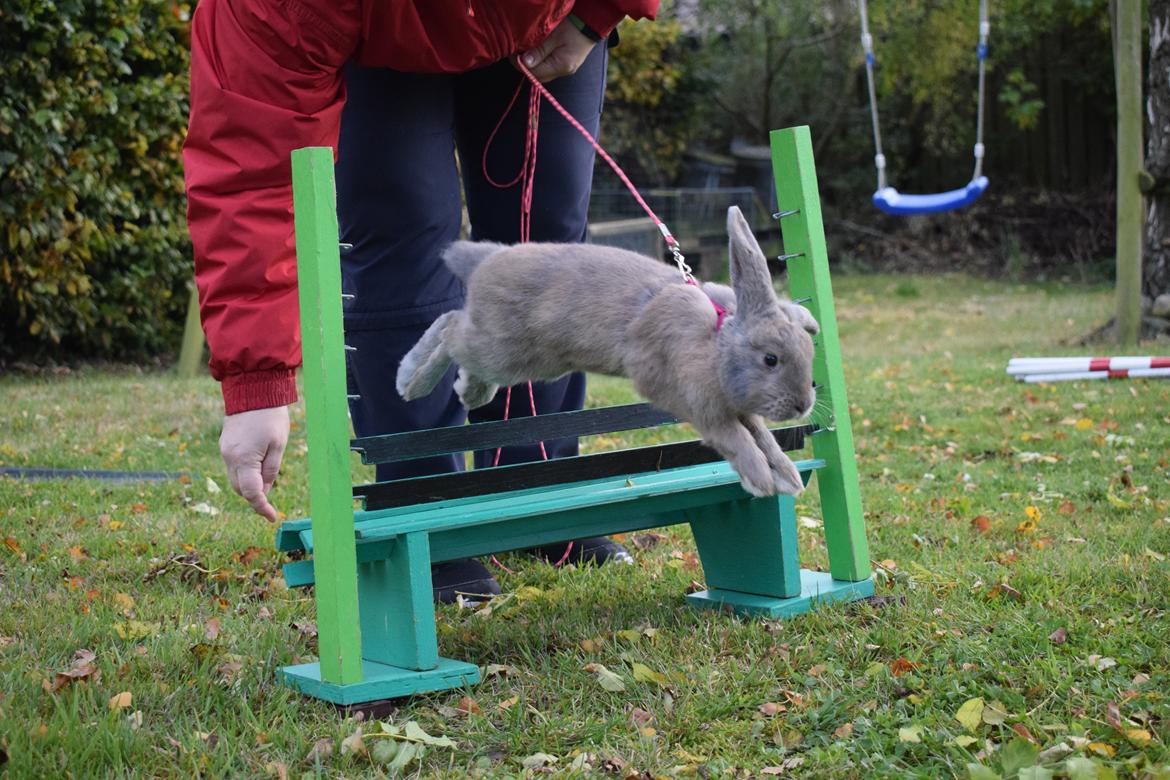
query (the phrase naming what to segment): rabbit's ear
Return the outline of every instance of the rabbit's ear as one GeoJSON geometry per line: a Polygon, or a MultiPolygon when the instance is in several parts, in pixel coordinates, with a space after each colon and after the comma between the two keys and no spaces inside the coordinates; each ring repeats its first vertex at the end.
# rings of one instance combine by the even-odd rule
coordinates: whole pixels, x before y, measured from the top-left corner
{"type": "Polygon", "coordinates": [[[729,260],[731,280],[736,296],[739,316],[764,315],[774,310],[776,300],[766,259],[747,222],[738,207],[733,206],[728,209],[727,227],[729,236],[729,260]]]}

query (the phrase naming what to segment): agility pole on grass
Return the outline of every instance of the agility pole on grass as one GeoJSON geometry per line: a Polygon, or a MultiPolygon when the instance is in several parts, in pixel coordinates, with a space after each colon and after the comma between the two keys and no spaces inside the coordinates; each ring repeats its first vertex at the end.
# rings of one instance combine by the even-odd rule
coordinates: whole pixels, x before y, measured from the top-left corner
{"type": "Polygon", "coordinates": [[[1053,357],[1041,358],[1033,357],[1011,358],[1006,372],[1021,381],[1030,383],[1087,380],[1133,378],[1170,378],[1170,357],[1138,356],[1118,357],[1053,357]]]}

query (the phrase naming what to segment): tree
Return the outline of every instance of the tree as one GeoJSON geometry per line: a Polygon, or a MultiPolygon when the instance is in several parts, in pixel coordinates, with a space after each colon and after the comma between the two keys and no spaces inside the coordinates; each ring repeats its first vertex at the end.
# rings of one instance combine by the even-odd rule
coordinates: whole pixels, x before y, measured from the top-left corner
{"type": "Polygon", "coordinates": [[[1150,42],[1147,93],[1147,111],[1148,123],[1144,184],[1147,201],[1146,243],[1142,287],[1147,312],[1152,316],[1145,319],[1147,335],[1170,330],[1170,82],[1164,76],[1170,68],[1170,0],[1149,0],[1149,36],[1150,42]]]}

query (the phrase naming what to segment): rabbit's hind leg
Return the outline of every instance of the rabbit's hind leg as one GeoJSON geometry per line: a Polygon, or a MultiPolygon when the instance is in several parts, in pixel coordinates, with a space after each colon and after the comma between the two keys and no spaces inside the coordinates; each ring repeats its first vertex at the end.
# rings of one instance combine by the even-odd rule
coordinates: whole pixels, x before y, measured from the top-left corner
{"type": "Polygon", "coordinates": [[[745,415],[740,420],[764,455],[771,470],[777,492],[788,495],[798,495],[804,491],[804,483],[799,471],[779,445],[761,417],[757,415],[745,415]]]}
{"type": "Polygon", "coordinates": [[[497,393],[499,386],[478,378],[470,374],[465,368],[461,367],[454,388],[456,393],[464,407],[468,409],[474,409],[489,403],[497,393]]]}
{"type": "Polygon", "coordinates": [[[424,397],[432,391],[452,364],[453,360],[444,342],[444,331],[455,322],[456,317],[463,315],[462,311],[446,312],[435,320],[420,339],[401,361],[396,378],[396,388],[401,396],[408,401],[424,397]]]}

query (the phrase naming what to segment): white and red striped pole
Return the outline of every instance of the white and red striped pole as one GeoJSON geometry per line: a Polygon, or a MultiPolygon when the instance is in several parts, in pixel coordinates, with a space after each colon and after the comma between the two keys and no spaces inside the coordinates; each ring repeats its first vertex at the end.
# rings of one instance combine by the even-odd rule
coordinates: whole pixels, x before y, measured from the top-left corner
{"type": "Polygon", "coordinates": [[[1014,358],[1009,361],[1006,373],[1026,382],[1042,382],[1124,378],[1143,378],[1170,377],[1170,357],[1158,357],[1148,356],[1128,357],[1092,357],[1014,358]]]}

